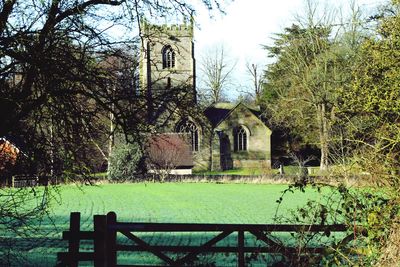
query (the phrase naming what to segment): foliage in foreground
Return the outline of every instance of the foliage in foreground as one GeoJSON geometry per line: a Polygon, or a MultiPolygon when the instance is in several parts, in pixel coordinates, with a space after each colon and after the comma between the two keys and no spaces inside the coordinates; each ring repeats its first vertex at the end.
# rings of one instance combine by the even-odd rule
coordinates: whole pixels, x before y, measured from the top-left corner
{"type": "MultiPolygon", "coordinates": [[[[371,187],[352,188],[342,184],[335,186],[320,184],[303,180],[289,186],[277,201],[279,206],[285,198],[294,193],[305,192],[307,188],[311,187],[320,192],[324,188],[331,187],[330,193],[322,196],[323,200],[309,200],[305,205],[293,210],[290,215],[286,214],[275,217],[276,222],[283,223],[306,224],[326,225],[343,223],[347,225],[349,230],[345,241],[327,249],[323,255],[309,254],[302,249],[314,243],[324,244],[326,238],[334,234],[330,232],[326,232],[321,235],[316,234],[298,233],[294,235],[298,249],[298,253],[292,257],[286,257],[287,263],[296,266],[318,266],[322,264],[328,266],[376,266],[381,264],[383,260],[393,263],[393,258],[382,259],[382,254],[386,246],[390,245],[394,235],[399,235],[394,227],[399,225],[400,207],[398,200],[394,199],[389,188],[376,189],[371,187]]],[[[278,206],[277,215],[279,210],[278,206]]]]}
{"type": "Polygon", "coordinates": [[[41,189],[31,188],[9,188],[5,187],[0,189],[1,214],[0,219],[0,266],[7,266],[20,265],[26,255],[22,255],[18,249],[16,249],[16,242],[10,239],[9,236],[17,237],[19,241],[34,236],[37,232],[41,231],[41,221],[43,218],[47,218],[49,201],[52,196],[51,190],[48,188],[41,189]]]}
{"type": "MultiPolygon", "coordinates": [[[[400,260],[399,223],[400,181],[400,38],[400,1],[394,0],[381,7],[381,11],[362,21],[355,12],[349,29],[345,29],[342,35],[331,35],[332,25],[321,20],[316,24],[308,24],[302,27],[294,25],[278,36],[273,47],[268,48],[270,54],[279,60],[272,64],[266,73],[268,80],[265,90],[265,103],[270,104],[269,108],[274,120],[288,123],[293,133],[299,135],[300,139],[319,144],[323,155],[324,141],[330,144],[325,148],[329,155],[329,163],[338,164],[364,173],[365,182],[371,186],[371,191],[357,190],[350,190],[342,186],[337,188],[339,202],[333,200],[330,206],[312,202],[298,210],[298,214],[290,219],[300,222],[306,220],[322,224],[326,223],[329,213],[332,218],[341,218],[349,225],[360,225],[364,227],[369,236],[357,240],[353,247],[345,247],[326,260],[331,264],[342,265],[396,265],[400,260]],[[356,21],[372,27],[373,31],[367,32],[355,25],[356,21]],[[385,189],[384,195],[378,189],[385,189]]],[[[352,178],[348,171],[334,173],[345,179],[352,178]]],[[[307,18],[312,19],[314,13],[310,12],[307,18]]],[[[321,157],[321,167],[326,163],[321,157]]],[[[297,187],[302,190],[302,184],[297,187]]]]}

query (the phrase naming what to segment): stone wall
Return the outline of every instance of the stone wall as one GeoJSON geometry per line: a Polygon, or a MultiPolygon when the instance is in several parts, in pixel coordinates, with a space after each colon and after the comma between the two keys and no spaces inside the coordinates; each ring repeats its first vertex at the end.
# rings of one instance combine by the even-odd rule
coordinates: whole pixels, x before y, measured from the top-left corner
{"type": "MultiPolygon", "coordinates": [[[[270,140],[271,132],[260,119],[244,106],[240,106],[233,110],[233,111],[215,130],[220,136],[224,135],[227,141],[229,146],[227,154],[230,154],[233,168],[269,168],[271,165],[271,147],[270,140]],[[247,150],[243,151],[235,151],[234,145],[235,131],[234,130],[241,126],[245,128],[247,137],[247,150]]],[[[216,147],[213,150],[216,156],[219,154],[216,147]]]]}

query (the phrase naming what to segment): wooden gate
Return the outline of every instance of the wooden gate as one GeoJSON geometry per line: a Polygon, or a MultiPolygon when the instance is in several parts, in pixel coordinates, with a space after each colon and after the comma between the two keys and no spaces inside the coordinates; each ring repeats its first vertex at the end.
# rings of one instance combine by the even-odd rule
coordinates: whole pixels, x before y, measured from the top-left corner
{"type": "MultiPolygon", "coordinates": [[[[298,248],[284,246],[269,237],[267,233],[276,232],[307,232],[311,233],[322,232],[347,232],[347,227],[341,224],[329,225],[305,225],[245,224],[198,224],[176,223],[136,223],[118,222],[116,214],[112,211],[106,215],[94,215],[94,231],[80,231],[80,213],[71,213],[70,222],[70,230],[63,232],[63,239],[68,241],[68,252],[58,253],[58,266],[78,266],[79,261],[93,261],[95,266],[117,266],[117,251],[145,251],[151,253],[164,262],[165,266],[181,266],[189,264],[201,253],[237,253],[237,265],[241,267],[246,266],[245,253],[276,253],[284,255],[296,253],[298,248]],[[136,234],[144,232],[160,232],[164,233],[177,232],[200,232],[215,233],[214,237],[201,245],[195,246],[161,245],[151,245],[136,234]],[[93,240],[93,252],[79,252],[79,246],[80,240],[93,240]],[[237,241],[236,246],[215,246],[215,244],[231,235],[236,235],[237,241]],[[263,242],[265,246],[245,246],[245,233],[263,242]],[[118,244],[117,239],[117,233],[121,233],[131,241],[130,245],[118,244]],[[184,256],[172,258],[165,252],[186,253],[184,256]]],[[[326,253],[328,248],[324,247],[303,248],[303,252],[316,254],[326,253]]],[[[354,232],[335,245],[340,246],[354,238],[354,232]]],[[[141,265],[128,265],[132,266],[143,266],[141,265]]]]}

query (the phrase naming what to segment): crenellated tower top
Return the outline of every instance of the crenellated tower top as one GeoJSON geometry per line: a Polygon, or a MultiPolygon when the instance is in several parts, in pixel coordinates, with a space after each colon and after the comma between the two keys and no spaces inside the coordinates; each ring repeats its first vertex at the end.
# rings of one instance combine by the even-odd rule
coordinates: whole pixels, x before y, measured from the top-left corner
{"type": "Polygon", "coordinates": [[[141,76],[141,87],[149,93],[154,95],[157,91],[168,90],[172,88],[180,88],[189,92],[188,97],[195,101],[196,96],[195,87],[195,62],[194,53],[193,30],[193,20],[189,23],[166,25],[159,25],[151,24],[144,20],[141,20],[141,37],[142,41],[140,74],[141,76]]]}
{"type": "Polygon", "coordinates": [[[168,34],[176,36],[182,36],[193,37],[193,32],[194,26],[193,19],[190,19],[190,23],[187,23],[186,19],[182,24],[161,24],[163,25],[152,24],[148,22],[144,19],[143,18],[140,24],[141,28],[141,33],[142,37],[145,37],[150,35],[157,34],[163,35],[168,34]]]}

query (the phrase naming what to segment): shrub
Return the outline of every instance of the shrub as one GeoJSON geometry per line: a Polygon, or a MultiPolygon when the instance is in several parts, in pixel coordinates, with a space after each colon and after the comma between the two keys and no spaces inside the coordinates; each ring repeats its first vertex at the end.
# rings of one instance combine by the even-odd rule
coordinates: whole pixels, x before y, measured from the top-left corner
{"type": "Polygon", "coordinates": [[[114,180],[119,180],[121,181],[129,179],[133,179],[133,178],[140,168],[141,163],[143,154],[141,149],[139,145],[135,143],[128,144],[121,144],[115,147],[109,159],[108,174],[109,179],[114,180]]]}

